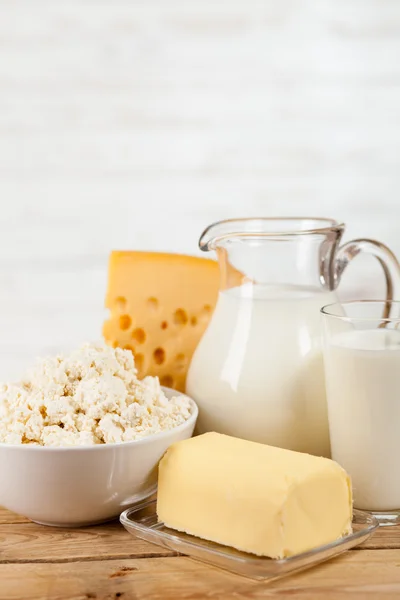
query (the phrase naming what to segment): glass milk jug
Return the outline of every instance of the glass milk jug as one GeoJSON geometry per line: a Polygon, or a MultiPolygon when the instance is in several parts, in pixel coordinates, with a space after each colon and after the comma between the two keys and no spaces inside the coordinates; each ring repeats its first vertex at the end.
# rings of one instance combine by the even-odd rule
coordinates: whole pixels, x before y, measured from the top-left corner
{"type": "Polygon", "coordinates": [[[372,240],[360,239],[338,246],[344,231],[344,225],[329,219],[288,218],[278,219],[261,218],[222,221],[207,228],[200,238],[200,248],[206,251],[215,250],[220,264],[221,287],[216,307],[210,323],[193,356],[187,379],[187,393],[194,398],[200,408],[198,432],[215,431],[246,439],[323,456],[330,456],[330,448],[321,344],[320,310],[323,306],[337,301],[336,290],[343,272],[350,261],[362,251],[374,255],[382,265],[386,279],[388,299],[399,297],[400,267],[392,252],[385,246],[372,240]]]}

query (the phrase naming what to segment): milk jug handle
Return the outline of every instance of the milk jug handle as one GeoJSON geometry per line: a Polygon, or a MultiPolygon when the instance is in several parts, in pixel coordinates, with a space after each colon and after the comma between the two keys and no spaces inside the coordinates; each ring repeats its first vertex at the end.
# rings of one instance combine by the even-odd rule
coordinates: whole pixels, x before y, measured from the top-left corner
{"type": "Polygon", "coordinates": [[[339,283],[342,275],[346,267],[355,257],[361,253],[373,255],[380,263],[383,269],[386,283],[386,297],[387,303],[384,310],[383,318],[390,318],[390,301],[395,300],[400,300],[400,264],[392,251],[385,245],[377,241],[370,239],[357,239],[348,242],[341,246],[337,252],[336,259],[335,288],[339,283]]]}

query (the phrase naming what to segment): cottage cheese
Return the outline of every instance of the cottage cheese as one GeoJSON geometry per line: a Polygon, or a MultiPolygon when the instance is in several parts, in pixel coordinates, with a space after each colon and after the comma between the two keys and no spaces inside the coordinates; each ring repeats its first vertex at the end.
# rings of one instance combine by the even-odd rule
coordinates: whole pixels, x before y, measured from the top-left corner
{"type": "Polygon", "coordinates": [[[171,429],[185,422],[191,414],[189,400],[184,396],[178,396],[168,399],[160,387],[158,378],[150,377],[138,380],[133,356],[130,351],[101,345],[86,344],[67,356],[42,359],[23,381],[15,384],[0,384],[0,442],[15,444],[31,444],[49,446],[70,446],[128,442],[171,429]]]}

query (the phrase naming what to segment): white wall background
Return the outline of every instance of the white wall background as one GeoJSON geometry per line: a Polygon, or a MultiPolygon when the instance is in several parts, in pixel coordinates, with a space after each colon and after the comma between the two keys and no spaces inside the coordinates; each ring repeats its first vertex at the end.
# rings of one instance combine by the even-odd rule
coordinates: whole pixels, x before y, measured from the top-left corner
{"type": "MultiPolygon", "coordinates": [[[[160,249],[197,253],[197,239],[204,226],[217,219],[235,216],[308,214],[335,217],[348,223],[347,237],[370,236],[382,239],[400,254],[400,2],[396,0],[68,0],[0,0],[0,377],[13,376],[32,356],[98,337],[102,321],[107,258],[111,248],[160,249]]],[[[378,267],[371,261],[353,265],[343,284],[344,293],[383,295],[378,267]]]]}

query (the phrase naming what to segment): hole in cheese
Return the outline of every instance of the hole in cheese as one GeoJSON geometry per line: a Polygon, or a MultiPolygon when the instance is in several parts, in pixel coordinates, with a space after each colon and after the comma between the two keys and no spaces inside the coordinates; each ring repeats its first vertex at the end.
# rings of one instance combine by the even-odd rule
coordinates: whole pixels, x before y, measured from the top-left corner
{"type": "Polygon", "coordinates": [[[132,333],[132,338],[138,342],[139,344],[143,344],[145,342],[146,338],[146,334],[143,328],[136,328],[132,333]]]}
{"type": "Polygon", "coordinates": [[[162,376],[160,379],[160,383],[162,386],[169,387],[173,387],[174,381],[172,376],[167,374],[167,375],[162,376]]]}
{"type": "Polygon", "coordinates": [[[198,324],[198,320],[196,316],[192,316],[190,322],[192,326],[196,326],[198,324]]]}
{"type": "Polygon", "coordinates": [[[134,349],[131,345],[127,344],[129,345],[124,345],[124,349],[126,350],[130,350],[134,355],[135,351],[134,349]]]}
{"type": "Polygon", "coordinates": [[[160,348],[156,348],[153,353],[153,357],[156,364],[160,365],[164,363],[165,359],[165,352],[163,348],[159,347],[160,348]]]}
{"type": "Polygon", "coordinates": [[[119,321],[119,325],[121,330],[128,330],[131,325],[132,321],[130,316],[126,314],[124,314],[120,316],[119,321]]]}
{"type": "Polygon", "coordinates": [[[175,312],[173,316],[173,322],[178,325],[184,325],[188,322],[188,318],[187,314],[185,310],[181,308],[178,308],[175,312]]]}
{"type": "Polygon", "coordinates": [[[203,307],[204,312],[209,313],[207,314],[211,313],[212,309],[212,308],[209,304],[205,304],[203,307]]]}
{"type": "Polygon", "coordinates": [[[125,310],[126,306],[126,298],[123,296],[118,296],[115,300],[115,305],[117,309],[122,311],[125,310]]]}
{"type": "Polygon", "coordinates": [[[139,353],[134,356],[135,364],[135,365],[138,371],[139,377],[142,375],[145,365],[144,355],[140,353],[139,353]]]}
{"type": "Polygon", "coordinates": [[[158,309],[159,303],[157,298],[153,297],[149,297],[147,300],[147,306],[151,311],[155,311],[158,309]]]}
{"type": "Polygon", "coordinates": [[[184,353],[180,353],[176,355],[175,360],[175,367],[179,370],[183,370],[186,368],[188,360],[184,353]]]}
{"type": "Polygon", "coordinates": [[[162,321],[161,324],[161,329],[165,330],[165,328],[166,330],[168,326],[168,322],[166,321],[162,321]]]}

